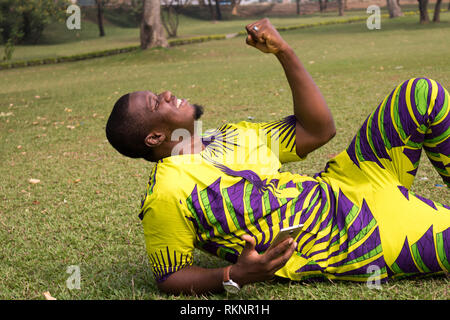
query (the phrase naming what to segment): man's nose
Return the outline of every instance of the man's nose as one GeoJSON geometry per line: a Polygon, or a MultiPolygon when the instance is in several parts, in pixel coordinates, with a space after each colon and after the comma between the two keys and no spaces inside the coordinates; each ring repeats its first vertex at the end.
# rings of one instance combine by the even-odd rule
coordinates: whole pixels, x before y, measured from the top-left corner
{"type": "Polygon", "coordinates": [[[171,102],[170,101],[172,97],[172,93],[170,91],[166,91],[161,94],[163,99],[167,102],[171,102]]]}

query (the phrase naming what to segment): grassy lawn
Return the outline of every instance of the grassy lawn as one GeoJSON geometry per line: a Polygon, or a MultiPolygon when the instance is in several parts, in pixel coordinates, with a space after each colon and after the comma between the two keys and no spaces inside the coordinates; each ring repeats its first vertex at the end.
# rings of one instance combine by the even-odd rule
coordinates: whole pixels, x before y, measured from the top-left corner
{"type": "MultiPolygon", "coordinates": [[[[234,39],[132,53],[78,62],[1,71],[0,103],[1,175],[3,182],[0,186],[0,299],[43,299],[43,292],[48,291],[57,299],[177,299],[158,292],[148,264],[141,225],[137,215],[152,164],[122,157],[109,146],[104,133],[105,123],[115,100],[124,93],[142,89],[155,91],[170,90],[177,95],[206,106],[203,129],[253,117],[256,122],[289,115],[292,109],[290,92],[281,67],[273,56],[263,54],[245,45],[243,36],[234,39]],[[81,290],[70,290],[66,287],[67,269],[71,265],[79,265],[81,273],[81,290]],[[30,183],[30,179],[39,179],[39,183],[30,183]]],[[[417,16],[382,22],[382,30],[368,31],[364,23],[330,26],[284,32],[283,36],[292,45],[320,87],[334,115],[337,127],[337,135],[329,144],[311,154],[304,162],[287,165],[283,169],[310,175],[321,170],[329,158],[345,148],[365,118],[398,83],[414,76],[428,76],[450,89],[449,37],[450,13],[442,13],[442,23],[419,26],[417,16]]],[[[302,283],[286,282],[268,282],[245,286],[238,298],[251,299],[450,299],[449,278],[441,277],[395,281],[382,286],[381,290],[370,289],[364,284],[337,282],[302,283]]],[[[442,183],[424,156],[412,191],[437,201],[449,204],[450,190],[434,186],[442,183]]],[[[224,262],[196,250],[195,263],[207,267],[224,266],[224,262]]],[[[229,298],[225,293],[201,298],[214,299],[229,298]]]]}

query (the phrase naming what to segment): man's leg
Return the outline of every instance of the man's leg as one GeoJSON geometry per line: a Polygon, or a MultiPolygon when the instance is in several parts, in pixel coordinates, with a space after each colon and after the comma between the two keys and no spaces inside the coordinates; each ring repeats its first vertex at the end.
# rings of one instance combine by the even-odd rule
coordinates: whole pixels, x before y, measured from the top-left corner
{"type": "Polygon", "coordinates": [[[366,120],[346,151],[352,162],[358,166],[370,182],[373,192],[365,198],[377,222],[388,274],[404,275],[431,272],[450,271],[450,207],[421,197],[409,191],[417,171],[422,148],[446,184],[450,187],[450,105],[448,92],[438,83],[432,80],[422,78],[407,80],[392,91],[366,120]]]}
{"type": "Polygon", "coordinates": [[[422,147],[426,152],[427,156],[448,187],[450,187],[450,108],[449,95],[446,89],[433,80],[422,78],[416,78],[404,82],[391,92],[378,107],[366,120],[346,151],[354,164],[363,169],[365,162],[372,162],[366,167],[374,168],[373,164],[382,170],[376,174],[384,172],[396,177],[401,184],[409,189],[414,179],[419,163],[422,147]]]}

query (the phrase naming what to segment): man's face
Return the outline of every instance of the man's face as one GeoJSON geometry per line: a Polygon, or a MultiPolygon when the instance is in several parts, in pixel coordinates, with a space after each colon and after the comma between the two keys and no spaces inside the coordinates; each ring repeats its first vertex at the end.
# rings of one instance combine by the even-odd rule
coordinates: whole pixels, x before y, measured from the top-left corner
{"type": "Polygon", "coordinates": [[[149,91],[138,91],[130,94],[129,105],[133,113],[134,112],[140,117],[149,125],[149,128],[157,128],[162,130],[166,130],[171,132],[177,129],[182,128],[186,129],[193,133],[194,129],[194,121],[200,117],[202,113],[199,106],[192,105],[185,99],[179,98],[175,96],[168,90],[157,95],[149,91]]]}

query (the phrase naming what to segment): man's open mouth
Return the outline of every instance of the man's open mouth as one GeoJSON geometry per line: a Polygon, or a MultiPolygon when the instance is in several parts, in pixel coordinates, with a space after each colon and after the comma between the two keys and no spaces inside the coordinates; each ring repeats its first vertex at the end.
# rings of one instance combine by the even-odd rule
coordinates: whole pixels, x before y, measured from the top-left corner
{"type": "Polygon", "coordinates": [[[183,101],[182,99],[177,99],[176,104],[176,108],[178,109],[181,105],[183,101]]]}

